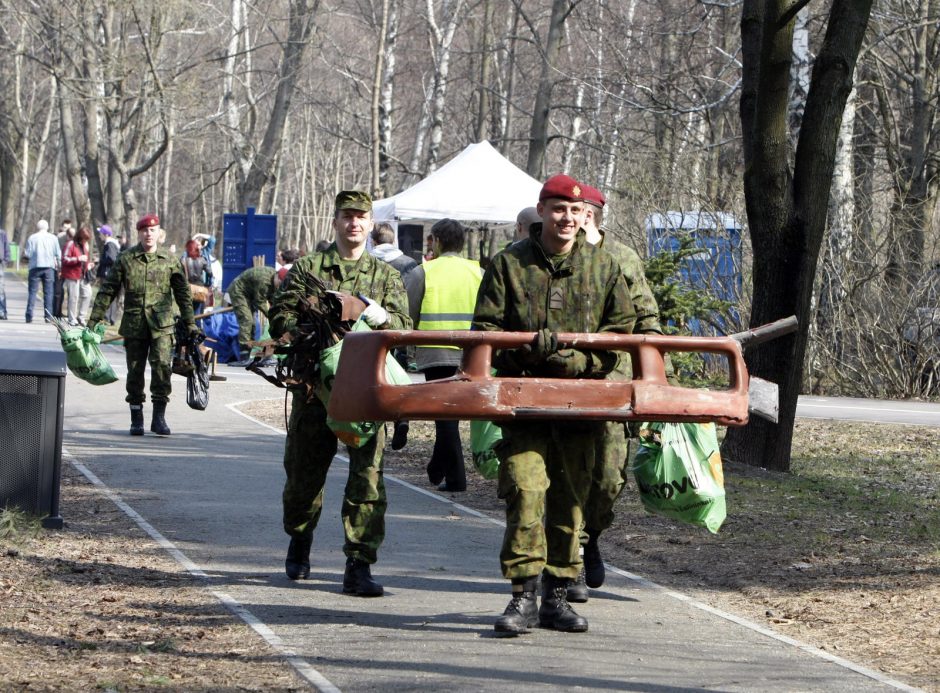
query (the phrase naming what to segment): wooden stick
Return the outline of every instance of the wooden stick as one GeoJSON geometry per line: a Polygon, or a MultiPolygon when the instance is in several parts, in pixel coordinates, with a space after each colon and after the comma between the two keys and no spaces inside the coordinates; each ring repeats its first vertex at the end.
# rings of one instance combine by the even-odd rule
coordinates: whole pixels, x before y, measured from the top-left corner
{"type": "MultiPolygon", "coordinates": [[[[215,314],[230,312],[234,310],[233,306],[227,306],[216,310],[207,312],[194,316],[194,320],[204,319],[210,317],[215,314]]],[[[121,335],[102,340],[101,343],[104,344],[112,343],[123,339],[121,335]]]]}

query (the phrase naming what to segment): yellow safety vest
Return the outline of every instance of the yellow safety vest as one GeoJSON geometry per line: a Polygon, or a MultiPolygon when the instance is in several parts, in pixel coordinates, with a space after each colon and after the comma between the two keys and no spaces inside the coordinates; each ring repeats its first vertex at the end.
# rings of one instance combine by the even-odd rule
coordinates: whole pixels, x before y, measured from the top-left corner
{"type": "Polygon", "coordinates": [[[472,320],[478,289],[482,279],[482,273],[479,262],[457,256],[445,255],[423,264],[425,276],[425,288],[418,326],[418,330],[469,330],[472,320]]]}

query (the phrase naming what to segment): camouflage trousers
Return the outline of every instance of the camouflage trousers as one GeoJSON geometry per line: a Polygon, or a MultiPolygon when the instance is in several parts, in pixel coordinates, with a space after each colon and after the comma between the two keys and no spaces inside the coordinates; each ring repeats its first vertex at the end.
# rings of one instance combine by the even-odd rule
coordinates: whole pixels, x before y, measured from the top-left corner
{"type": "MultiPolygon", "coordinates": [[[[595,450],[596,461],[592,475],[590,489],[585,509],[585,529],[599,532],[610,527],[614,518],[613,506],[619,497],[625,485],[629,471],[629,442],[626,437],[624,422],[605,422],[602,435],[595,441],[595,450]]],[[[582,543],[587,541],[586,532],[582,537],[582,543]]]]}
{"type": "MultiPolygon", "coordinates": [[[[254,317],[255,310],[244,296],[237,294],[230,297],[239,328],[238,342],[240,347],[254,340],[255,316],[254,317]]],[[[250,354],[241,354],[241,358],[247,358],[250,354]]]]}
{"type": "Polygon", "coordinates": [[[131,404],[142,404],[146,399],[144,392],[146,366],[149,359],[151,371],[150,386],[151,402],[167,402],[171,393],[171,385],[173,338],[171,334],[164,334],[155,337],[141,338],[124,338],[127,367],[126,389],[127,393],[126,401],[131,404]]]}
{"type": "MultiPolygon", "coordinates": [[[[313,531],[317,525],[322,511],[327,474],[338,447],[337,438],[327,426],[325,407],[317,400],[305,404],[300,395],[295,395],[289,423],[284,456],[284,466],[287,477],[282,496],[284,529],[290,536],[313,531]]],[[[345,536],[344,555],[373,564],[377,559],[377,551],[385,536],[385,514],[387,503],[384,481],[382,453],[385,443],[384,426],[379,426],[377,434],[358,450],[347,446],[349,469],[341,510],[345,536]]]]}
{"type": "Polygon", "coordinates": [[[544,569],[555,577],[576,578],[581,568],[580,547],[580,532],[584,523],[583,509],[587,500],[596,453],[595,440],[602,435],[603,423],[540,422],[507,424],[502,426],[503,438],[495,448],[500,461],[498,488],[499,497],[506,501],[506,528],[500,555],[502,574],[506,579],[536,577],[544,569]]]}

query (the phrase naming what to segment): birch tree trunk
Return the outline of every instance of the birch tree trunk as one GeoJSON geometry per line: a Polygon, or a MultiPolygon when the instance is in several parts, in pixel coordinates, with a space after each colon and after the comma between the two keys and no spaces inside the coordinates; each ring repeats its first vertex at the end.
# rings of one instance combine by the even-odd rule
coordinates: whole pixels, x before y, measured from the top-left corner
{"type": "Polygon", "coordinates": [[[493,0],[484,0],[484,9],[480,43],[481,47],[480,82],[478,88],[477,118],[474,130],[475,134],[474,138],[476,142],[480,142],[487,138],[488,124],[490,117],[490,87],[492,64],[492,33],[493,11],[493,0]]]}
{"type": "Polygon", "coordinates": [[[498,138],[500,143],[499,150],[504,156],[508,153],[510,142],[509,134],[512,130],[513,120],[513,108],[516,67],[516,44],[521,10],[519,4],[513,3],[514,11],[507,15],[507,32],[509,39],[501,53],[503,55],[501,72],[496,73],[502,75],[502,89],[498,119],[499,127],[498,138]]]}
{"type": "Polygon", "coordinates": [[[427,6],[429,33],[433,40],[432,51],[434,70],[430,114],[430,128],[428,138],[428,151],[424,169],[427,174],[436,170],[439,159],[443,132],[443,123],[453,41],[455,32],[462,15],[463,0],[445,0],[442,6],[441,16],[443,27],[439,25],[434,15],[433,0],[427,0],[427,6]]]}
{"type": "Polygon", "coordinates": [[[379,113],[379,168],[378,187],[385,195],[388,191],[388,181],[393,139],[392,117],[395,75],[396,71],[396,51],[399,27],[399,0],[388,0],[388,12],[379,113]]]}
{"type": "Polygon", "coordinates": [[[384,63],[386,56],[386,45],[388,29],[389,0],[383,0],[381,19],[379,29],[379,42],[376,49],[375,67],[373,76],[371,106],[371,194],[374,199],[378,199],[384,196],[380,181],[381,177],[381,92],[384,73],[384,63]]]}

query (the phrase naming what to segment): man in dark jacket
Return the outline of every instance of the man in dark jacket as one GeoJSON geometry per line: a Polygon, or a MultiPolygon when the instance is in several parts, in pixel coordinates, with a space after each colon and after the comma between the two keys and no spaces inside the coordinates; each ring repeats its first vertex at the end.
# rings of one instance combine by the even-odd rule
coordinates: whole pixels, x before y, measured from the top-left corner
{"type": "MultiPolygon", "coordinates": [[[[382,222],[375,225],[370,235],[373,246],[371,252],[375,257],[386,262],[396,269],[404,280],[406,276],[419,266],[414,259],[404,254],[395,244],[396,234],[390,224],[382,222]]],[[[405,447],[410,426],[408,421],[401,420],[394,422],[394,431],[391,443],[392,450],[399,450],[405,447]]],[[[407,369],[409,361],[413,361],[414,347],[406,347],[394,350],[394,357],[407,369]]]]}
{"type": "MultiPolygon", "coordinates": [[[[479,262],[461,257],[465,242],[466,228],[454,219],[443,219],[436,222],[431,228],[435,258],[414,269],[404,279],[409,301],[409,312],[417,330],[469,330],[482,274],[479,262]]],[[[457,420],[435,421],[435,442],[427,469],[429,481],[443,492],[462,492],[466,490],[465,461],[457,420]]],[[[462,350],[447,346],[420,346],[415,351],[415,359],[418,371],[423,373],[427,381],[444,379],[455,375],[461,362],[462,350]]]]}
{"type": "MultiPolygon", "coordinates": [[[[621,366],[618,353],[559,347],[556,332],[632,332],[636,316],[626,282],[615,259],[609,253],[588,243],[580,227],[583,211],[581,184],[566,175],[556,175],[544,183],[537,208],[542,222],[531,225],[529,238],[517,242],[494,257],[483,278],[474,314],[473,329],[536,332],[538,338],[524,349],[498,351],[493,362],[500,376],[572,378],[604,378],[621,366]]],[[[506,527],[500,558],[503,575],[512,581],[512,600],[494,626],[498,633],[513,635],[526,632],[535,624],[567,632],[586,632],[588,624],[567,602],[567,589],[581,571],[579,535],[591,481],[596,439],[604,434],[604,422],[510,422],[502,425],[503,440],[495,447],[500,460],[498,493],[506,503],[506,527]],[[535,586],[542,572],[542,607],[536,605],[535,586]]]]}

